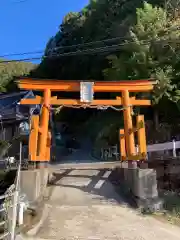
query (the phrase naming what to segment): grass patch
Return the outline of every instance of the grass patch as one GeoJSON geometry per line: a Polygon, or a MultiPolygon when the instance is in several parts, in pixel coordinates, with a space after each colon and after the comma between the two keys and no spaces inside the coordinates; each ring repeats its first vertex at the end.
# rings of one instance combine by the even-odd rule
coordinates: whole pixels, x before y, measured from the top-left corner
{"type": "Polygon", "coordinates": [[[158,212],[153,214],[156,218],[163,221],[167,221],[172,224],[174,224],[180,226],[180,195],[174,192],[170,192],[164,192],[160,194],[162,199],[164,200],[164,211],[162,212],[158,212]]]}

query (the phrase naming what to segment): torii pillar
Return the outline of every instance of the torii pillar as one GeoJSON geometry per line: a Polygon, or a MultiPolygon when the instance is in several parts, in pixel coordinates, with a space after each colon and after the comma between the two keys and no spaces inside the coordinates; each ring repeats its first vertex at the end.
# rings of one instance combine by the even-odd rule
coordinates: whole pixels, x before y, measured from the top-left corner
{"type": "Polygon", "coordinates": [[[134,156],[136,154],[135,149],[134,132],[132,131],[133,127],[132,119],[131,110],[132,109],[130,105],[131,104],[129,95],[129,91],[128,90],[124,90],[123,92],[122,90],[123,107],[124,107],[123,111],[124,121],[124,128],[125,138],[126,146],[127,156],[134,156]]]}

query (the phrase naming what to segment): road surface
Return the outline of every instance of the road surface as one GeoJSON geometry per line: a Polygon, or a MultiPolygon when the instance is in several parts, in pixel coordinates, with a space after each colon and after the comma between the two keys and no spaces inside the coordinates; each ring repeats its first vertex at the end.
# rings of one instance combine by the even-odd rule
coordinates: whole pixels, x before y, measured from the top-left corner
{"type": "Polygon", "coordinates": [[[180,228],[171,225],[167,223],[162,223],[151,217],[143,216],[134,209],[130,208],[126,202],[116,192],[110,180],[112,170],[104,169],[95,169],[92,164],[92,169],[85,169],[80,167],[74,170],[70,169],[54,170],[54,175],[51,186],[49,188],[50,197],[47,204],[47,216],[41,227],[36,235],[32,239],[44,239],[71,240],[75,239],[84,240],[88,239],[91,240],[135,240],[157,240],[161,239],[166,240],[175,240],[180,239],[180,228]]]}
{"type": "Polygon", "coordinates": [[[44,240],[42,239],[55,240],[120,240],[157,240],[161,239],[166,240],[180,240],[180,228],[171,225],[167,223],[160,222],[149,216],[143,216],[136,210],[130,207],[126,201],[117,192],[112,184],[111,177],[114,172],[107,167],[106,164],[102,165],[100,169],[96,164],[87,164],[86,167],[82,166],[81,162],[94,162],[94,159],[91,159],[90,154],[90,144],[84,141],[83,148],[66,157],[65,161],[60,162],[79,163],[79,165],[75,164],[77,169],[72,169],[69,164],[61,166],[60,164],[51,166],[53,170],[54,174],[51,185],[48,188],[49,194],[49,198],[46,205],[45,215],[44,220],[36,235],[31,239],[44,240]]]}

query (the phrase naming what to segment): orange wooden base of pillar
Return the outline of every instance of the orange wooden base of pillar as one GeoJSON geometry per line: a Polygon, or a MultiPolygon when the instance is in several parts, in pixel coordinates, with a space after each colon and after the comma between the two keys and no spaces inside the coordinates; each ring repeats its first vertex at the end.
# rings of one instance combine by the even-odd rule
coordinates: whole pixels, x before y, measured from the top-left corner
{"type": "Polygon", "coordinates": [[[145,126],[144,117],[143,115],[139,115],[136,117],[137,125],[137,132],[138,144],[139,152],[143,159],[146,159],[147,155],[147,148],[146,141],[145,126]]]}
{"type": "Polygon", "coordinates": [[[51,140],[52,136],[51,138],[51,133],[49,130],[48,135],[47,143],[46,154],[46,160],[49,161],[51,157],[51,153],[50,155],[51,151],[51,140]]]}
{"type": "Polygon", "coordinates": [[[39,116],[37,115],[33,115],[31,121],[31,129],[29,139],[29,160],[32,161],[38,161],[36,160],[37,156],[37,152],[38,142],[38,138],[39,130],[38,132],[39,124],[39,116]]]}
{"type": "Polygon", "coordinates": [[[48,136],[46,140],[46,149],[44,149],[45,154],[45,157],[40,155],[39,154],[38,150],[39,142],[39,137],[41,133],[39,131],[39,117],[38,115],[34,115],[33,117],[32,115],[31,126],[31,130],[29,140],[29,160],[32,161],[40,161],[45,162],[50,160],[50,156],[51,142],[51,134],[52,133],[48,132],[48,136]]]}
{"type": "Polygon", "coordinates": [[[126,160],[126,149],[125,142],[124,129],[120,129],[120,139],[119,137],[120,141],[120,159],[122,162],[125,158],[126,160]]]}
{"type": "Polygon", "coordinates": [[[120,129],[120,147],[121,161],[126,160],[134,161],[139,160],[145,160],[147,156],[146,135],[145,137],[145,127],[144,116],[142,115],[140,115],[136,117],[136,127],[132,128],[130,132],[128,133],[130,134],[132,133],[137,134],[138,143],[138,147],[139,151],[137,154],[133,155],[131,155],[127,156],[126,142],[125,133],[124,129],[120,129]]]}

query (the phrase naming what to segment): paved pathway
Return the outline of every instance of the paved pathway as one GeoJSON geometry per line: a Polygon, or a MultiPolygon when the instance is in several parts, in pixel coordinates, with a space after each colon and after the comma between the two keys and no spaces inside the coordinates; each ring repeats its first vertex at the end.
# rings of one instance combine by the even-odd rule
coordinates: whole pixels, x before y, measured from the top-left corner
{"type": "Polygon", "coordinates": [[[128,204],[118,195],[110,181],[113,170],[109,170],[109,166],[106,164],[92,164],[87,163],[96,161],[90,157],[90,146],[89,142],[82,141],[84,147],[71,155],[66,157],[63,162],[75,163],[86,162],[87,164],[79,164],[62,165],[59,164],[51,166],[54,172],[54,179],[51,186],[49,188],[50,197],[46,206],[45,219],[37,234],[31,239],[43,240],[47,239],[52,240],[106,240],[157,240],[161,239],[166,240],[180,240],[180,228],[164,223],[158,221],[151,217],[143,216],[132,208],[128,207],[128,204]]]}
{"type": "Polygon", "coordinates": [[[49,189],[51,194],[47,206],[47,217],[37,234],[33,239],[44,239],[71,240],[75,239],[84,240],[116,240],[114,239],[123,240],[157,240],[161,239],[166,240],[175,240],[180,239],[180,228],[164,223],[158,221],[150,217],[144,217],[134,210],[128,207],[122,198],[116,193],[114,188],[109,180],[110,175],[113,174],[111,170],[105,169],[79,169],[74,170],[70,169],[59,170],[55,171],[53,184],[49,189]]]}

